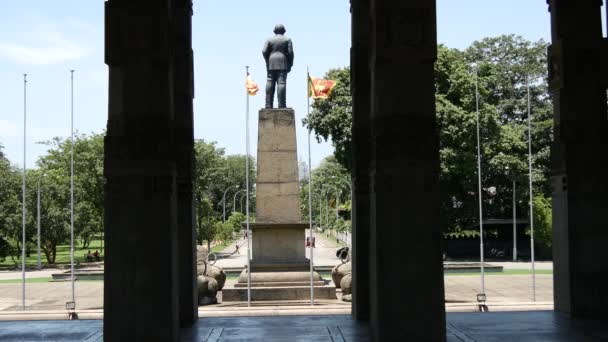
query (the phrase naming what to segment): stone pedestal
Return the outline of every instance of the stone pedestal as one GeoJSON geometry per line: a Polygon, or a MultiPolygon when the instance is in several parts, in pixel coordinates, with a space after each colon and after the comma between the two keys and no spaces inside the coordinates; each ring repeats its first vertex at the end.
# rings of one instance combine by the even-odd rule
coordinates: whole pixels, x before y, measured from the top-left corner
{"type": "Polygon", "coordinates": [[[296,137],[295,124],[295,114],[293,109],[287,108],[285,109],[262,109],[259,113],[257,167],[256,202],[256,222],[263,223],[300,223],[300,210],[296,137]]]}
{"type": "MultiPolygon", "coordinates": [[[[310,260],[306,258],[305,239],[305,231],[310,225],[300,221],[300,211],[295,114],[292,108],[284,109],[262,109],[259,114],[256,201],[256,223],[250,224],[252,241],[251,282],[257,293],[255,300],[303,299],[306,290],[310,284],[310,260]],[[284,289],[297,287],[302,289],[292,291],[284,289]]],[[[234,290],[225,290],[223,301],[242,300],[248,281],[248,270],[244,268],[234,290]]],[[[313,272],[313,285],[320,290],[316,297],[321,295],[335,299],[335,291],[324,290],[324,284],[317,272],[313,272]]]]}
{"type": "Polygon", "coordinates": [[[305,257],[305,229],[309,228],[309,223],[255,223],[251,224],[252,234],[252,260],[251,264],[254,271],[258,270],[262,271],[275,269],[278,267],[283,267],[292,270],[308,270],[310,261],[305,257]]]}

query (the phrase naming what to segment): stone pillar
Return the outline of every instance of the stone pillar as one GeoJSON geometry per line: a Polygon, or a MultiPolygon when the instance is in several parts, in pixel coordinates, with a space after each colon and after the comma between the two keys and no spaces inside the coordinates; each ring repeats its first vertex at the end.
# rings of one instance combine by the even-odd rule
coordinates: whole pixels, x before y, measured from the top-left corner
{"type": "Polygon", "coordinates": [[[196,243],[193,200],[194,150],[193,117],[193,99],[194,95],[193,72],[192,33],[192,0],[173,0],[173,37],[174,48],[173,61],[174,65],[173,74],[173,79],[175,122],[175,137],[176,147],[175,152],[177,172],[178,240],[178,247],[180,310],[180,320],[181,326],[187,326],[193,324],[198,316],[196,272],[196,243]]]}
{"type": "Polygon", "coordinates": [[[177,236],[176,171],[174,152],[174,126],[171,18],[171,0],[147,1],[128,1],[110,0],[105,3],[105,45],[105,61],[109,68],[109,102],[107,132],[105,140],[104,173],[106,179],[105,192],[105,239],[106,245],[104,295],[104,339],[108,341],[177,341],[179,337],[177,236]]]}
{"type": "Polygon", "coordinates": [[[370,324],[373,341],[445,341],[445,311],[441,243],[439,184],[439,149],[435,110],[434,65],[437,51],[436,34],[436,0],[371,0],[371,106],[372,148],[370,214],[370,279],[370,324]]]}
{"type": "Polygon", "coordinates": [[[549,48],[549,80],[554,102],[554,143],[552,152],[553,214],[554,301],[556,310],[577,317],[608,319],[608,259],[605,255],[605,247],[608,243],[608,233],[605,213],[608,208],[608,115],[606,103],[607,70],[606,39],[602,37],[601,10],[602,0],[578,1],[550,0],[553,45],[549,48]]]}
{"type": "Polygon", "coordinates": [[[369,200],[369,171],[371,147],[370,136],[370,79],[369,58],[370,0],[351,0],[352,29],[351,66],[351,88],[353,105],[352,148],[352,184],[353,188],[352,219],[353,232],[352,239],[352,271],[353,279],[352,298],[352,314],[356,320],[369,320],[369,285],[370,279],[369,266],[369,227],[370,223],[369,200]]]}

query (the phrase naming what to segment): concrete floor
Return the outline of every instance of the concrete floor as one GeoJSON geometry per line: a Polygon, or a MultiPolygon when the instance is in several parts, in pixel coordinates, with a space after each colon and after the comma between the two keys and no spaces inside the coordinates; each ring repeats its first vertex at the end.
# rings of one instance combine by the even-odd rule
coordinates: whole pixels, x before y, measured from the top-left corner
{"type": "MultiPolygon", "coordinates": [[[[569,320],[549,310],[539,312],[479,313],[447,313],[447,342],[540,341],[608,341],[608,327],[598,322],[575,320],[569,320]]],[[[328,316],[241,317],[237,318],[203,318],[192,328],[182,332],[182,341],[333,341],[369,341],[367,324],[353,321],[349,315],[328,316]]],[[[82,320],[78,321],[14,321],[0,322],[0,341],[6,342],[19,341],[103,341],[101,320],[82,320]]]]}

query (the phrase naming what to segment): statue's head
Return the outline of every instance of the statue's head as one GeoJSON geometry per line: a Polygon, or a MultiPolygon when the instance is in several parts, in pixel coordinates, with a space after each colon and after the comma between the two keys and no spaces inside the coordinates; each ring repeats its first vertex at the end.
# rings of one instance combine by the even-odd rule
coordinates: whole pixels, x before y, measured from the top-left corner
{"type": "Polygon", "coordinates": [[[286,31],[285,26],[281,24],[276,24],[273,32],[276,34],[284,34],[286,31]]]}

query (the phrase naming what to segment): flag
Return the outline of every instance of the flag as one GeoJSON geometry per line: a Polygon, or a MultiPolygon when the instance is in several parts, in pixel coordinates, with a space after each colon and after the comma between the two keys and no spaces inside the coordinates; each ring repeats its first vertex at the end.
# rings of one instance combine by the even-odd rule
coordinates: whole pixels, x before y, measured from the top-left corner
{"type": "Polygon", "coordinates": [[[309,78],[309,97],[316,99],[318,98],[323,99],[327,99],[330,95],[332,91],[336,84],[336,82],[332,80],[318,79],[314,77],[309,75],[308,80],[309,78]]]}
{"type": "Polygon", "coordinates": [[[246,88],[249,95],[252,96],[256,95],[256,94],[259,90],[258,84],[254,82],[249,74],[247,74],[246,81],[246,88]]]}

